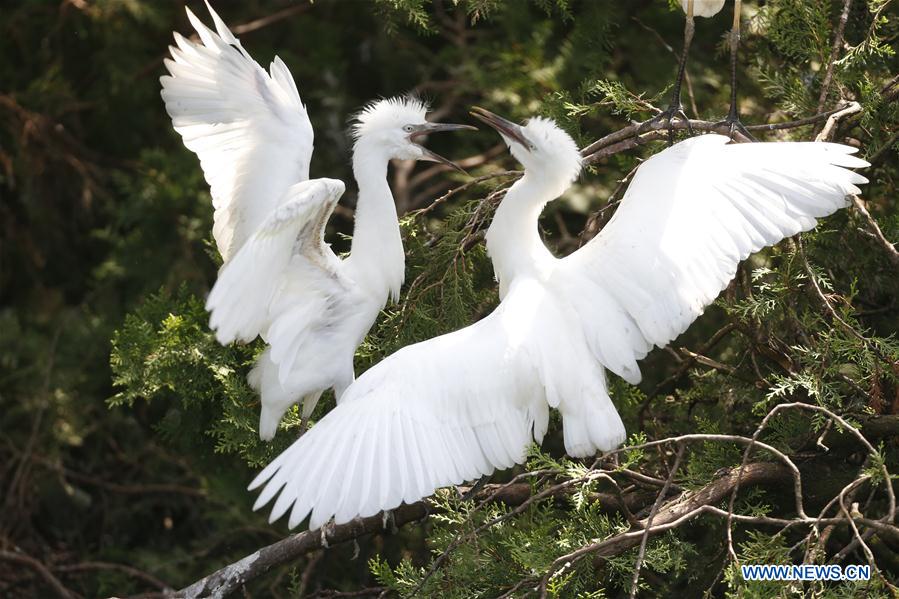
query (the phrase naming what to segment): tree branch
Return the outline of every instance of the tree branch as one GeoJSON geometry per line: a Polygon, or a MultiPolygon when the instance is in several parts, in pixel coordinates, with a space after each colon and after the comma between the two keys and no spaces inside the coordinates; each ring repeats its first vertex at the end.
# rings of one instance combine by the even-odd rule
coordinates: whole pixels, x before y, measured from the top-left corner
{"type": "Polygon", "coordinates": [[[764,462],[748,464],[745,468],[732,470],[697,491],[685,494],[667,502],[659,509],[650,526],[649,518],[640,521],[641,526],[632,528],[628,531],[580,548],[575,551],[557,558],[540,581],[539,588],[541,598],[546,596],[548,582],[562,567],[568,567],[589,554],[594,554],[594,558],[606,558],[619,555],[638,546],[645,535],[652,536],[675,527],[694,518],[702,513],[707,506],[714,506],[727,497],[735,486],[739,475],[743,484],[756,486],[782,482],[792,477],[789,468],[782,464],[764,462]]]}
{"type": "MultiPolygon", "coordinates": [[[[383,530],[383,519],[381,514],[367,518],[354,520],[343,525],[327,527],[322,531],[304,531],[262,548],[238,561],[223,568],[178,591],[174,597],[190,599],[213,596],[221,597],[235,591],[248,582],[268,572],[273,568],[289,562],[314,550],[324,548],[323,539],[328,546],[354,540],[383,530]]],[[[393,511],[394,524],[398,527],[423,519],[429,511],[423,501],[410,505],[403,505],[393,511]]]]}
{"type": "Polygon", "coordinates": [[[852,196],[853,202],[856,209],[866,222],[869,230],[874,237],[883,247],[894,266],[899,267],[899,253],[894,244],[887,239],[875,220],[868,211],[861,200],[858,196],[852,196]]]}
{"type": "Polygon", "coordinates": [[[853,0],[844,0],[841,16],[837,26],[832,45],[830,57],[821,89],[818,106],[818,113],[822,111],[826,103],[827,98],[832,80],[833,72],[839,51],[843,41],[843,37],[846,25],[848,20],[848,16],[853,0]]]}
{"type": "Polygon", "coordinates": [[[67,589],[51,571],[42,563],[38,560],[23,553],[4,550],[0,550],[0,559],[17,563],[28,567],[37,572],[58,597],[69,599],[75,597],[74,593],[67,589]]]}

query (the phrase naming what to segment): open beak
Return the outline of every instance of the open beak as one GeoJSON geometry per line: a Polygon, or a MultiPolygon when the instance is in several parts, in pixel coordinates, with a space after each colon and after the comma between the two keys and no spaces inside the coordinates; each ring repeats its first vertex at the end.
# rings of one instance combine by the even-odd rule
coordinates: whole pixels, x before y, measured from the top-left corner
{"type": "MultiPolygon", "coordinates": [[[[418,138],[434,133],[461,130],[477,130],[477,128],[469,125],[445,123],[422,123],[424,124],[415,125],[413,130],[408,136],[410,141],[414,143],[419,144],[418,138]]],[[[422,146],[423,159],[448,165],[464,174],[468,174],[463,168],[454,162],[422,146]]]]}
{"type": "Polygon", "coordinates": [[[471,109],[470,114],[493,128],[503,136],[519,144],[525,149],[529,151],[532,149],[532,144],[524,137],[520,126],[497,115],[481,107],[476,106],[471,109]]]}

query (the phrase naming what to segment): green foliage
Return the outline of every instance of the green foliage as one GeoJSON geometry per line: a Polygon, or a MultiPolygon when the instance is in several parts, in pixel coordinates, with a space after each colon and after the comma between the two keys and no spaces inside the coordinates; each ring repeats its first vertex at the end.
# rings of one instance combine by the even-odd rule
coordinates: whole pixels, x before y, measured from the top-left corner
{"type": "MultiPolygon", "coordinates": [[[[262,346],[219,345],[207,325],[208,318],[203,302],[182,286],[174,297],[164,290],[148,299],[137,311],[127,316],[122,328],[113,336],[111,359],[114,384],[123,389],[110,399],[111,406],[133,405],[136,400],[159,401],[164,407],[156,430],[171,443],[184,451],[196,451],[204,446],[197,441],[205,436],[212,438],[214,452],[238,454],[251,465],[262,465],[287,447],[289,435],[280,434],[279,441],[272,444],[261,443],[258,438],[258,400],[246,381],[246,372],[262,346]]],[[[299,420],[295,413],[287,417],[284,428],[297,427],[299,420]]]]}

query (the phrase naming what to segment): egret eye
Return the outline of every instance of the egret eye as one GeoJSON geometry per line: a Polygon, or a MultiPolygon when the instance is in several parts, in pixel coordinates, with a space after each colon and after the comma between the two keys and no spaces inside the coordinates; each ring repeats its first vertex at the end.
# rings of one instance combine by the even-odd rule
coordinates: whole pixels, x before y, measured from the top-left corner
{"type": "Polygon", "coordinates": [[[410,133],[414,131],[414,127],[411,125],[406,125],[402,128],[404,132],[410,133]]]}

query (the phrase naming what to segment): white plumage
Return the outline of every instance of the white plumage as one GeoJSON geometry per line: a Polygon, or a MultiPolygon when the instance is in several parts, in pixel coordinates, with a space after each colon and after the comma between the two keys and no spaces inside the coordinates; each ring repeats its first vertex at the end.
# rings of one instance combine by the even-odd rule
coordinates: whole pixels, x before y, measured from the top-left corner
{"type": "Polygon", "coordinates": [[[275,207],[289,185],[308,179],[313,146],[313,129],[290,72],[284,63],[276,56],[267,74],[248,54],[214,11],[209,7],[218,33],[209,30],[188,8],[186,12],[202,43],[195,43],[175,32],[176,47],[170,47],[172,58],[164,61],[170,75],[161,77],[162,90],[161,94],[176,131],[182,136],[185,146],[198,155],[212,195],[216,218],[213,232],[219,251],[226,262],[231,258],[275,207]]]}
{"type": "Polygon", "coordinates": [[[426,122],[426,105],[414,99],[398,98],[373,102],[357,115],[353,131],[355,140],[353,170],[359,186],[352,254],[345,260],[338,259],[323,240],[324,228],[345,186],[339,181],[322,178],[306,184],[313,147],[313,129],[287,65],[275,57],[268,74],[254,61],[207,3],[217,31],[208,30],[188,8],[187,14],[202,43],[195,43],[175,33],[176,46],[171,48],[172,59],[165,62],[170,75],[161,77],[162,96],[175,128],[188,148],[197,154],[212,193],[215,216],[213,233],[225,264],[207,302],[211,326],[220,342],[250,341],[261,335],[269,345],[248,378],[261,395],[260,437],[271,440],[284,411],[302,399],[304,417],[308,417],[323,391],[333,387],[338,398],[353,378],[353,353],[390,297],[396,298],[404,278],[404,254],[392,195],[386,180],[388,162],[395,158],[451,162],[419,145],[417,139],[430,133],[472,127],[426,122]]]}
{"type": "MultiPolygon", "coordinates": [[[[726,0],[693,0],[693,15],[701,17],[710,17],[720,12],[724,5],[726,0]]],[[[689,0],[680,0],[681,6],[685,13],[688,12],[689,0]]]]}
{"type": "Polygon", "coordinates": [[[257,509],[277,496],[271,515],[272,522],[290,509],[289,526],[294,527],[311,514],[309,528],[316,529],[333,516],[338,524],[423,498],[442,486],[457,484],[523,461],[531,439],[540,442],[547,428],[549,407],[561,411],[566,452],[579,457],[614,448],[625,439],[625,429],[607,393],[605,368],[636,384],[641,379],[637,362],[655,345],[664,345],[688,326],[728,283],[739,261],[754,251],[815,225],[815,219],[838,210],[866,179],[844,168],[866,166],[846,145],[800,143],[729,145],[726,136],[710,135],[689,139],[656,155],[640,166],[614,218],[595,240],[565,259],[554,258],[539,238],[537,222],[544,205],[565,191],[580,171],[580,155],[572,139],[549,120],[535,118],[522,128],[482,110],[475,115],[500,130],[526,174],[508,190],[488,231],[487,244],[500,285],[501,303],[490,315],[467,328],[401,349],[362,375],[345,392],[342,403],[263,470],[250,485],[250,489],[265,485],[256,502],[257,509]]]}

